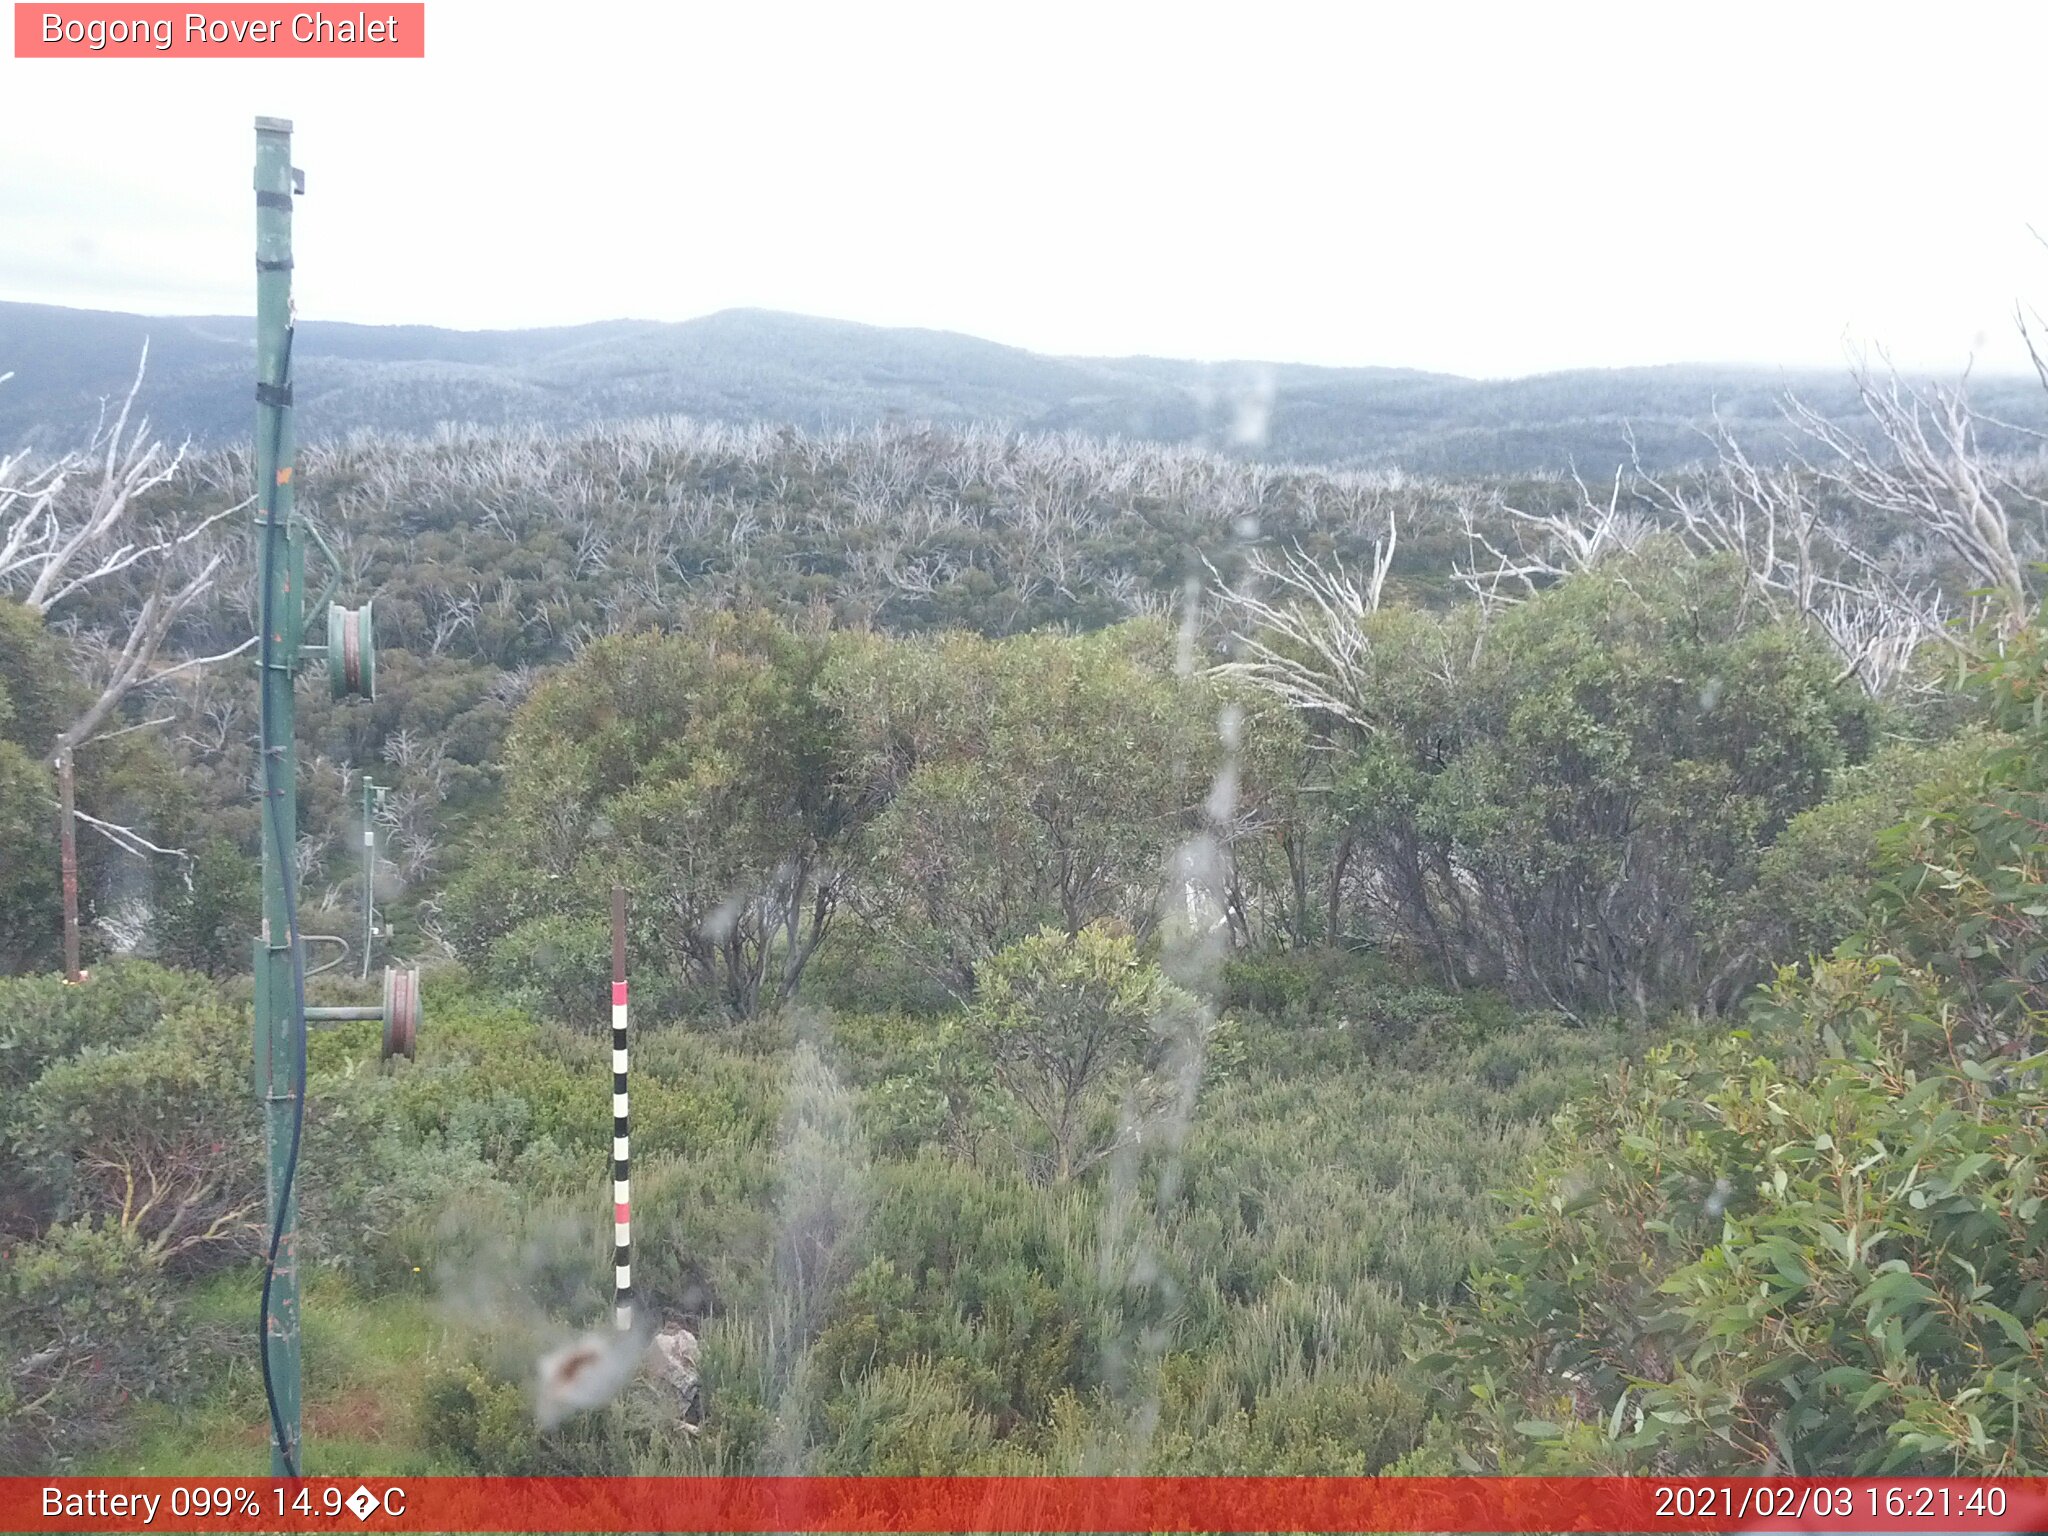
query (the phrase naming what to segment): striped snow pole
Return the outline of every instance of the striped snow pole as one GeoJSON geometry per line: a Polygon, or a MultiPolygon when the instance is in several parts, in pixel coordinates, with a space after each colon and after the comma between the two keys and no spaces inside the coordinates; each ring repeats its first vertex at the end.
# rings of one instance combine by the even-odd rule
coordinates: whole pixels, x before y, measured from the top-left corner
{"type": "Polygon", "coordinates": [[[632,1328],[633,1312],[630,1261],[630,1224],[628,1068],[628,990],[625,968],[625,888],[615,884],[612,893],[612,982],[613,1178],[615,1234],[615,1329],[626,1332],[632,1328]]]}

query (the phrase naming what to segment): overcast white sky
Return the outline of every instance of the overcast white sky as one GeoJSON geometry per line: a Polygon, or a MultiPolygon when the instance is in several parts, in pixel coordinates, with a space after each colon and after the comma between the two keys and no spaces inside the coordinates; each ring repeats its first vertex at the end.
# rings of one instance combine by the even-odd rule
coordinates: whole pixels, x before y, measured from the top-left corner
{"type": "Polygon", "coordinates": [[[738,305],[958,330],[1044,351],[1418,366],[1481,375],[1683,360],[1839,365],[1846,343],[1881,343],[1912,367],[2014,366],[2013,301],[2048,303],[2048,182],[2038,118],[2048,7],[2029,5],[1392,4],[941,4],[429,0],[426,61],[0,61],[0,298],[165,313],[250,311],[252,116],[290,116],[310,188],[296,219],[299,311],[308,318],[505,328],[629,316],[678,320],[738,305]]]}

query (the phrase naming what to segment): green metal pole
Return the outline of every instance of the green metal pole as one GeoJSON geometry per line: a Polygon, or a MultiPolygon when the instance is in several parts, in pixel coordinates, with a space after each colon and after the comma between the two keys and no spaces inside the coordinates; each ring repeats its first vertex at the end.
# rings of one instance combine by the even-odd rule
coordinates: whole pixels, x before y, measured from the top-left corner
{"type": "Polygon", "coordinates": [[[364,928],[362,978],[367,979],[371,972],[373,943],[375,935],[374,912],[374,885],[376,854],[373,812],[373,797],[381,792],[365,774],[363,782],[363,894],[364,928]]]}
{"type": "Polygon", "coordinates": [[[255,946],[256,1088],[265,1106],[270,1230],[278,1235],[263,1340],[272,1392],[271,1472],[280,1477],[300,1468],[300,1301],[296,1255],[296,1198],[290,1162],[303,1087],[304,1027],[294,981],[295,915],[287,900],[287,866],[297,834],[294,682],[303,616],[303,551],[294,538],[291,474],[295,450],[289,394],[293,174],[288,121],[258,117],[256,131],[258,405],[255,444],[256,516],[254,540],[269,633],[259,637],[260,688],[267,725],[264,766],[263,927],[255,946]]]}

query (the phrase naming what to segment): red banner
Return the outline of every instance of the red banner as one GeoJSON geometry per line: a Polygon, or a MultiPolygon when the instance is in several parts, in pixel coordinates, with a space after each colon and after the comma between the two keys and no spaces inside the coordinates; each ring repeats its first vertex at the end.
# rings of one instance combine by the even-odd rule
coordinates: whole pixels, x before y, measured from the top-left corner
{"type": "Polygon", "coordinates": [[[14,4],[14,51],[16,58],[424,58],[425,3],[374,3],[358,7],[244,3],[194,5],[25,3],[14,4]]]}
{"type": "Polygon", "coordinates": [[[792,1478],[270,1479],[112,1478],[0,1479],[0,1531],[208,1531],[852,1533],[899,1532],[1891,1532],[2048,1532],[2048,1480],[1597,1478],[792,1478]]]}

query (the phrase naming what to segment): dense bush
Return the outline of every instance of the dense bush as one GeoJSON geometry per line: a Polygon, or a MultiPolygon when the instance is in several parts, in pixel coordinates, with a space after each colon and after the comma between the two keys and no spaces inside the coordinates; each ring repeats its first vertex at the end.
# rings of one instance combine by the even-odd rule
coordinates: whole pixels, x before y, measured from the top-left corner
{"type": "MultiPolygon", "coordinates": [[[[2039,1038],[2048,863],[2036,641],[2021,635],[1985,677],[1994,713],[1976,735],[1879,750],[1880,712],[1804,630],[1769,622],[1729,567],[1645,547],[1487,613],[1395,603],[1354,617],[1346,715],[1306,710],[1201,667],[1225,645],[1202,611],[1077,634],[1011,632],[1053,611],[1097,625],[1148,602],[993,588],[1015,519],[970,479],[975,511],[927,532],[957,569],[925,589],[862,522],[839,565],[775,571],[683,536],[695,588],[740,571],[719,601],[683,604],[591,574],[646,554],[514,509],[505,586],[440,616],[430,575],[393,605],[398,631],[450,654],[375,706],[306,706],[308,865],[353,811],[354,768],[387,753],[399,781],[385,861],[420,893],[444,856],[460,878],[401,919],[406,944],[444,932],[480,979],[435,981],[417,1063],[379,1063],[370,1024],[315,1035],[301,1199],[307,1269],[360,1304],[433,1308],[451,1341],[405,1390],[436,1463],[485,1471],[1379,1471],[1385,1468],[2035,1467],[2043,1438],[2039,1038]],[[710,1412],[694,1439],[644,1376],[607,1407],[543,1429],[530,1396],[537,1359],[608,1313],[611,1147],[607,892],[631,888],[635,1282],[647,1312],[699,1330],[710,1412]],[[1831,946],[1875,911],[1881,926],[1803,979],[1784,977],[1731,1040],[1683,1023],[1666,1050],[1588,1094],[1664,1012],[1715,1015],[1778,960],[1831,946]],[[1187,849],[1215,851],[1217,967],[1170,965],[1187,849]],[[801,599],[832,587],[845,619],[867,604],[920,637],[833,626],[801,599]],[[1417,1308],[1449,1306],[1426,1372],[1407,1352],[1417,1308]],[[1522,1188],[1505,1234],[1488,1190],[1522,1188]]],[[[93,1311],[165,1334],[183,1272],[246,1250],[261,1193],[241,996],[150,965],[106,964],[86,987],[0,985],[0,1218],[10,1235],[5,1343],[25,1368],[6,1423],[39,1456],[37,1418],[96,1373],[173,1404],[182,1383],[91,1333],[93,1311]]],[[[222,975],[240,971],[249,930],[251,821],[223,804],[150,924],[159,957],[222,975]]],[[[767,493],[799,522],[844,489],[794,450],[754,443],[672,488],[692,517],[767,493]]],[[[49,703],[24,639],[0,657],[13,715],[0,722],[0,853],[47,830],[34,716],[49,703]]],[[[1193,563],[1163,492],[1115,489],[1158,525],[1108,534],[1093,503],[1060,513],[1091,569],[1136,536],[1150,587],[1193,563]]],[[[1325,529],[1295,484],[1249,478],[1246,517],[1279,506],[1317,553],[1357,546],[1357,507],[1325,529]]],[[[204,757],[239,795],[247,747],[224,683],[204,757]]],[[[149,761],[112,754],[100,784],[147,801],[149,761]]],[[[48,880],[0,857],[0,884],[46,903],[48,880]]],[[[435,504],[415,527],[445,547],[452,507],[435,504]]]]}
{"type": "Polygon", "coordinates": [[[2048,1317],[2033,1255],[2048,1232],[2048,1054],[2022,1062],[1989,1060],[1957,1024],[1932,978],[1890,962],[1846,958],[1777,989],[1738,1037],[1667,1047],[1613,1092],[1569,1116],[1455,1333],[1450,1354],[1480,1402],[1471,1452],[1504,1467],[2019,1474],[2048,1466],[2048,1317]]]}
{"type": "Polygon", "coordinates": [[[815,956],[855,921],[853,943],[922,978],[927,1003],[966,996],[977,964],[1049,923],[1071,932],[1109,918],[1144,936],[1156,922],[1170,849],[1197,824],[1219,750],[1210,691],[1172,676],[1166,631],[1136,624],[1093,637],[1029,636],[994,643],[956,634],[918,642],[808,633],[750,613],[709,615],[680,633],[605,640],[535,691],[520,711],[509,749],[506,814],[445,903],[456,945],[490,977],[573,1022],[596,1024],[605,998],[608,888],[617,879],[632,887],[634,984],[650,1007],[751,1017],[792,1000],[815,956]]]}
{"type": "MultiPolygon", "coordinates": [[[[203,979],[144,963],[127,960],[97,967],[88,985],[70,987],[58,976],[0,979],[0,1228],[34,1231],[56,1215],[52,1200],[68,1178],[69,1162],[64,1150],[39,1143],[31,1131],[32,1090],[44,1073],[87,1052],[120,1053],[147,1039],[170,1015],[211,1002],[217,994],[203,979]]],[[[230,1026],[227,1032],[247,1050],[247,1026],[230,1026]]],[[[67,1130],[64,1146],[76,1146],[76,1136],[67,1130]]]]}
{"type": "Polygon", "coordinates": [[[835,1299],[813,1353],[813,1366],[826,1382],[843,1382],[880,1369],[929,1363],[1005,1433],[1042,1423],[1059,1392],[1084,1389],[1095,1381],[1101,1368],[1098,1283],[1091,1271],[1083,1204],[1049,1204],[1019,1179],[979,1174],[929,1155],[910,1163],[877,1168],[873,1211],[859,1249],[866,1261],[835,1299]]]}
{"type": "MultiPolygon", "coordinates": [[[[708,1409],[702,1437],[684,1441],[645,1382],[606,1410],[543,1432],[530,1414],[533,1361],[564,1329],[604,1319],[603,1123],[578,1133],[575,1091],[605,1079],[601,1045],[468,1000],[438,998],[448,1062],[328,1083],[326,1114],[385,1126],[370,1164],[445,1171],[434,1218],[406,1216],[403,1242],[372,1234],[364,1248],[405,1248],[381,1273],[397,1286],[416,1262],[477,1338],[466,1354],[434,1375],[421,1419],[451,1465],[509,1472],[583,1469],[1045,1471],[1117,1466],[1166,1471],[1372,1471],[1411,1449],[1426,1413],[1422,1386],[1401,1359],[1411,1306],[1449,1298],[1490,1239],[1482,1194],[1520,1165],[1543,1118],[1624,1042],[1617,1035],[1514,1020],[1492,1002],[1421,993],[1413,1028],[1392,1017],[1402,993],[1374,964],[1313,954],[1301,958],[1331,998],[1370,993],[1387,1016],[1383,1030],[1344,1029],[1342,1015],[1247,1016],[1239,1065],[1208,1084],[1184,1142],[1046,1190],[1023,1177],[1003,1140],[966,1157],[941,1126],[917,1133],[888,1107],[934,1049],[965,1052],[964,1018],[816,1017],[746,1047],[687,1029],[650,1030],[636,1047],[635,1280],[650,1312],[681,1315],[701,1334],[708,1409]],[[527,1159],[543,1133],[594,1165],[550,1183],[527,1159]],[[721,1104],[721,1082],[735,1092],[709,1120],[656,1107],[721,1104]],[[642,1102],[661,1133],[639,1134],[642,1102]],[[1372,1137],[1332,1134],[1364,1122],[1372,1137]]],[[[1130,940],[1088,935],[1131,966],[1130,940]]],[[[308,1215],[338,1242],[348,1224],[308,1215]]],[[[323,1079],[346,1064],[330,1046],[323,1079]]]]}
{"type": "Polygon", "coordinates": [[[38,1239],[10,1244],[0,1265],[0,1357],[8,1366],[0,1376],[0,1463],[16,1474],[42,1467],[60,1468],[108,1441],[131,1400],[142,1397],[174,1402],[195,1376],[207,1339],[177,1312],[160,1257],[135,1229],[83,1219],[54,1226],[38,1239]]]}
{"type": "Polygon", "coordinates": [[[191,1005],[165,1017],[145,1036],[123,1045],[89,1047],[46,1068],[25,1094],[15,1142],[18,1161],[60,1214],[97,1218],[137,1237],[153,1260],[217,1264],[254,1251],[261,1228],[264,1189],[258,1111],[249,1087],[248,1032],[237,1012],[214,1005],[191,1005]]]}
{"type": "Polygon", "coordinates": [[[1454,994],[1418,982],[1413,975],[1376,957],[1337,950],[1258,951],[1229,960],[1222,973],[1224,1007],[1247,1010],[1289,1027],[1357,1032],[1357,1049],[1380,1050],[1454,1041],[1475,1042],[1507,1030],[1516,1016],[1503,997],[1478,988],[1454,994]]]}
{"type": "Polygon", "coordinates": [[[1546,589],[1484,624],[1468,609],[1441,616],[1389,609],[1360,621],[1361,665],[1342,680],[1348,726],[1332,802],[1340,830],[1329,875],[1332,916],[1355,903],[1369,936],[1435,968],[1447,981],[1505,986],[1521,1000],[1600,1012],[1723,1006],[1757,975],[1757,961],[1740,942],[1735,906],[1756,881],[1759,855],[1795,815],[1822,800],[1837,769],[1868,754],[1874,709],[1806,631],[1769,622],[1724,561],[1682,559],[1654,545],[1546,589]]]}
{"type": "Polygon", "coordinates": [[[209,841],[191,863],[188,882],[174,882],[155,912],[149,935],[155,958],[162,964],[217,977],[242,974],[249,970],[253,936],[260,930],[261,911],[258,861],[223,837],[209,841]]]}
{"type": "Polygon", "coordinates": [[[202,979],[131,961],[106,963],[80,986],[51,977],[0,979],[0,1362],[0,1463],[19,1468],[58,1464],[103,1444],[132,1400],[174,1401],[193,1375],[209,1335],[176,1309],[173,1280],[253,1252],[262,1201],[262,1167],[256,1144],[257,1108],[248,1088],[248,1023],[202,979]]]}
{"type": "Polygon", "coordinates": [[[760,614],[713,613],[679,634],[606,640],[536,691],[523,709],[509,747],[507,811],[490,857],[478,864],[449,902],[457,944],[498,982],[533,989],[579,1022],[596,1020],[609,995],[605,919],[612,883],[623,878],[635,889],[636,979],[656,984],[650,1002],[682,985],[699,989],[744,1018],[789,1001],[844,899],[846,844],[860,815],[842,763],[843,733],[815,684],[829,649],[822,638],[782,628],[760,614]]]}
{"type": "Polygon", "coordinates": [[[845,725],[859,796],[877,812],[863,831],[854,900],[866,931],[960,998],[974,990],[976,966],[1049,924],[1072,934],[1095,922],[1113,921],[1142,937],[1158,920],[1169,851],[1194,828],[1220,758],[1216,697],[1208,685],[1175,675],[1171,636],[1160,624],[1129,623],[1093,636],[1031,635],[991,641],[957,633],[893,642],[876,637],[842,645],[822,683],[845,725]]]}
{"type": "Polygon", "coordinates": [[[1090,926],[1072,935],[1048,928],[1001,951],[977,970],[978,991],[960,1033],[960,1043],[985,1065],[998,1108],[1027,1167],[1040,1182],[1063,1182],[1084,1172],[1185,1106],[1212,1026],[1195,999],[1140,957],[1135,941],[1104,926],[1090,926]]]}
{"type": "MultiPolygon", "coordinates": [[[[431,990],[427,1005],[434,1046],[416,1063],[378,1066],[372,1026],[316,1035],[305,1158],[324,1172],[301,1193],[310,1256],[382,1285],[405,1285],[415,1266],[452,1272],[475,1258],[471,1245],[489,1238],[490,1220],[450,1229],[443,1219],[452,1211],[579,1196],[595,1243],[594,1217],[608,1209],[612,1119],[609,1047],[453,985],[431,990]]],[[[639,1205],[657,1216],[648,1232],[677,1234],[746,1206],[760,1184],[739,1174],[775,1136],[783,1089],[778,1063],[679,1031],[650,1030],[636,1038],[632,1090],[639,1205]],[[733,1180],[709,1211],[683,1198],[692,1170],[715,1169],[733,1180]]],[[[672,1258],[658,1238],[642,1246],[638,1259],[654,1283],[674,1294],[707,1277],[705,1250],[672,1258]]]]}
{"type": "Polygon", "coordinates": [[[1874,927],[1804,977],[1786,972],[1733,1036],[1676,1042],[1569,1114],[1525,1190],[1503,1246],[1451,1322],[1441,1363],[1464,1402],[1454,1455],[1476,1466],[2012,1474],[2048,1468],[2048,1297],[2037,1260],[2048,1235],[2048,1052],[2043,1051],[2041,956],[2048,947],[2048,735],[2040,726],[2044,655],[2030,633],[1978,674],[2004,742],[1938,781],[1920,810],[1882,841],[1874,927]]]}
{"type": "Polygon", "coordinates": [[[1881,871],[1883,836],[1906,820],[1926,792],[1939,792],[1986,759],[1996,738],[1968,729],[1935,745],[1893,744],[1866,763],[1840,772],[1828,799],[1797,815],[1760,857],[1756,886],[1740,904],[1739,929],[1758,960],[1793,960],[1829,953],[1840,941],[1865,928],[1881,871]]]}

